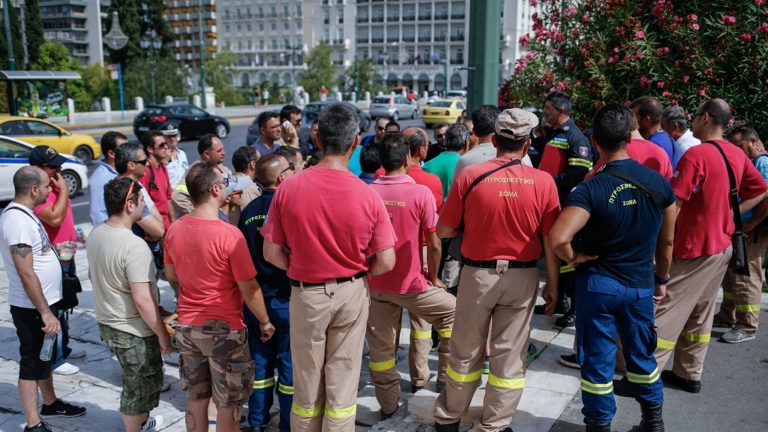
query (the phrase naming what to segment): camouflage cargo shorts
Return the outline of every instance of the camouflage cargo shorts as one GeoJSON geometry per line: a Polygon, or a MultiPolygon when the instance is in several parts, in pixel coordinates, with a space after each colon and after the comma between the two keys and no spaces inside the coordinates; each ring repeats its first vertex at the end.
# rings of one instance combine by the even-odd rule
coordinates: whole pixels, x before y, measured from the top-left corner
{"type": "Polygon", "coordinates": [[[160,392],[163,382],[163,364],[158,340],[156,336],[140,337],[99,323],[100,336],[116,356],[122,368],[122,380],[123,386],[120,403],[120,412],[125,415],[132,416],[148,413],[159,405],[160,392]]]}
{"type": "Polygon", "coordinates": [[[251,393],[255,366],[250,353],[246,328],[232,331],[226,321],[212,320],[207,322],[202,326],[180,326],[177,330],[177,340],[181,362],[180,367],[182,388],[187,391],[188,400],[196,400],[211,398],[217,408],[241,408],[251,393]]]}

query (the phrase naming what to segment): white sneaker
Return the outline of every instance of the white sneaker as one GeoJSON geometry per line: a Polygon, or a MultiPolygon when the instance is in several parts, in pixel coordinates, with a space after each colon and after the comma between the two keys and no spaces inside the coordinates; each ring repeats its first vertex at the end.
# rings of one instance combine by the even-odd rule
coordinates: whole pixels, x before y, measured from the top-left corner
{"type": "Polygon", "coordinates": [[[86,352],[87,351],[83,350],[72,349],[70,353],[66,358],[69,359],[78,359],[83,358],[86,356],[86,352]]]}
{"type": "Polygon", "coordinates": [[[159,415],[148,417],[147,421],[142,425],[140,431],[142,432],[149,431],[154,429],[155,430],[163,425],[163,416],[159,415]]]}
{"type": "Polygon", "coordinates": [[[52,373],[59,375],[72,375],[78,373],[80,368],[67,362],[65,362],[54,369],[52,373]]]}

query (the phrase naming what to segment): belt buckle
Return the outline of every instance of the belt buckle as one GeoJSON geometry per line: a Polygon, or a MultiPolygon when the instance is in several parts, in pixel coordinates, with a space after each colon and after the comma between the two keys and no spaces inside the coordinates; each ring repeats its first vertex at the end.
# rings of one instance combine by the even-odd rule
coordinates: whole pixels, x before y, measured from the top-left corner
{"type": "Polygon", "coordinates": [[[509,260],[496,260],[496,272],[500,275],[502,275],[508,270],[509,266],[509,260]]]}

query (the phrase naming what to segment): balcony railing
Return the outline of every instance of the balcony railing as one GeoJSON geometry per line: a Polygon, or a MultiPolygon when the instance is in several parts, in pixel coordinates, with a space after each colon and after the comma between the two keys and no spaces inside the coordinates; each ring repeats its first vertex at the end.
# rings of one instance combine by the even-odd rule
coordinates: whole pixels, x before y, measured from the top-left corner
{"type": "Polygon", "coordinates": [[[371,20],[373,22],[382,22],[384,21],[384,17],[382,16],[378,17],[378,16],[376,17],[372,17],[371,20]]]}
{"type": "Polygon", "coordinates": [[[402,42],[415,42],[416,37],[412,35],[410,36],[403,36],[402,40],[404,41],[402,42]]]}
{"type": "Polygon", "coordinates": [[[430,20],[432,19],[432,15],[430,14],[420,14],[419,16],[419,20],[430,20]]]}
{"type": "Polygon", "coordinates": [[[404,15],[402,19],[404,20],[402,21],[414,21],[416,17],[414,16],[416,15],[404,15]]]}
{"type": "Polygon", "coordinates": [[[462,34],[460,35],[451,35],[450,40],[453,41],[464,41],[464,35],[462,34]]]}
{"type": "Polygon", "coordinates": [[[358,37],[357,39],[356,37],[356,42],[359,43],[367,43],[369,42],[369,38],[367,37],[358,37]]]}
{"type": "Polygon", "coordinates": [[[420,42],[427,42],[431,41],[431,35],[419,35],[418,40],[420,42]]]}
{"type": "Polygon", "coordinates": [[[384,38],[382,37],[373,37],[371,40],[372,43],[382,43],[384,42],[384,38]]]}
{"type": "Polygon", "coordinates": [[[444,35],[438,35],[440,36],[435,36],[434,41],[438,42],[442,42],[446,40],[446,36],[444,35]]]}
{"type": "Polygon", "coordinates": [[[395,35],[396,36],[388,36],[387,38],[387,42],[399,42],[399,36],[395,35]]]}
{"type": "Polygon", "coordinates": [[[436,14],[434,19],[437,20],[444,20],[448,19],[449,15],[446,13],[440,13],[436,14]]]}

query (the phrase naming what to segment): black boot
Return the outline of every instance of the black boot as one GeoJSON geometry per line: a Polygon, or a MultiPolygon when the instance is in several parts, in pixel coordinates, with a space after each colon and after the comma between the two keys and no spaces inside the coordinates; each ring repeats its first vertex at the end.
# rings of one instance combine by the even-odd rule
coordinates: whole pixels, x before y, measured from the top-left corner
{"type": "Polygon", "coordinates": [[[586,423],[586,432],[611,432],[610,424],[602,424],[590,423],[586,423]]]}
{"type": "Polygon", "coordinates": [[[459,432],[459,428],[460,422],[453,423],[449,424],[440,424],[436,422],[435,421],[434,427],[436,432],[459,432]]]}
{"type": "Polygon", "coordinates": [[[642,417],[640,425],[640,432],[664,432],[665,430],[662,413],[662,405],[660,404],[655,406],[643,405],[641,403],[642,417]]]}

